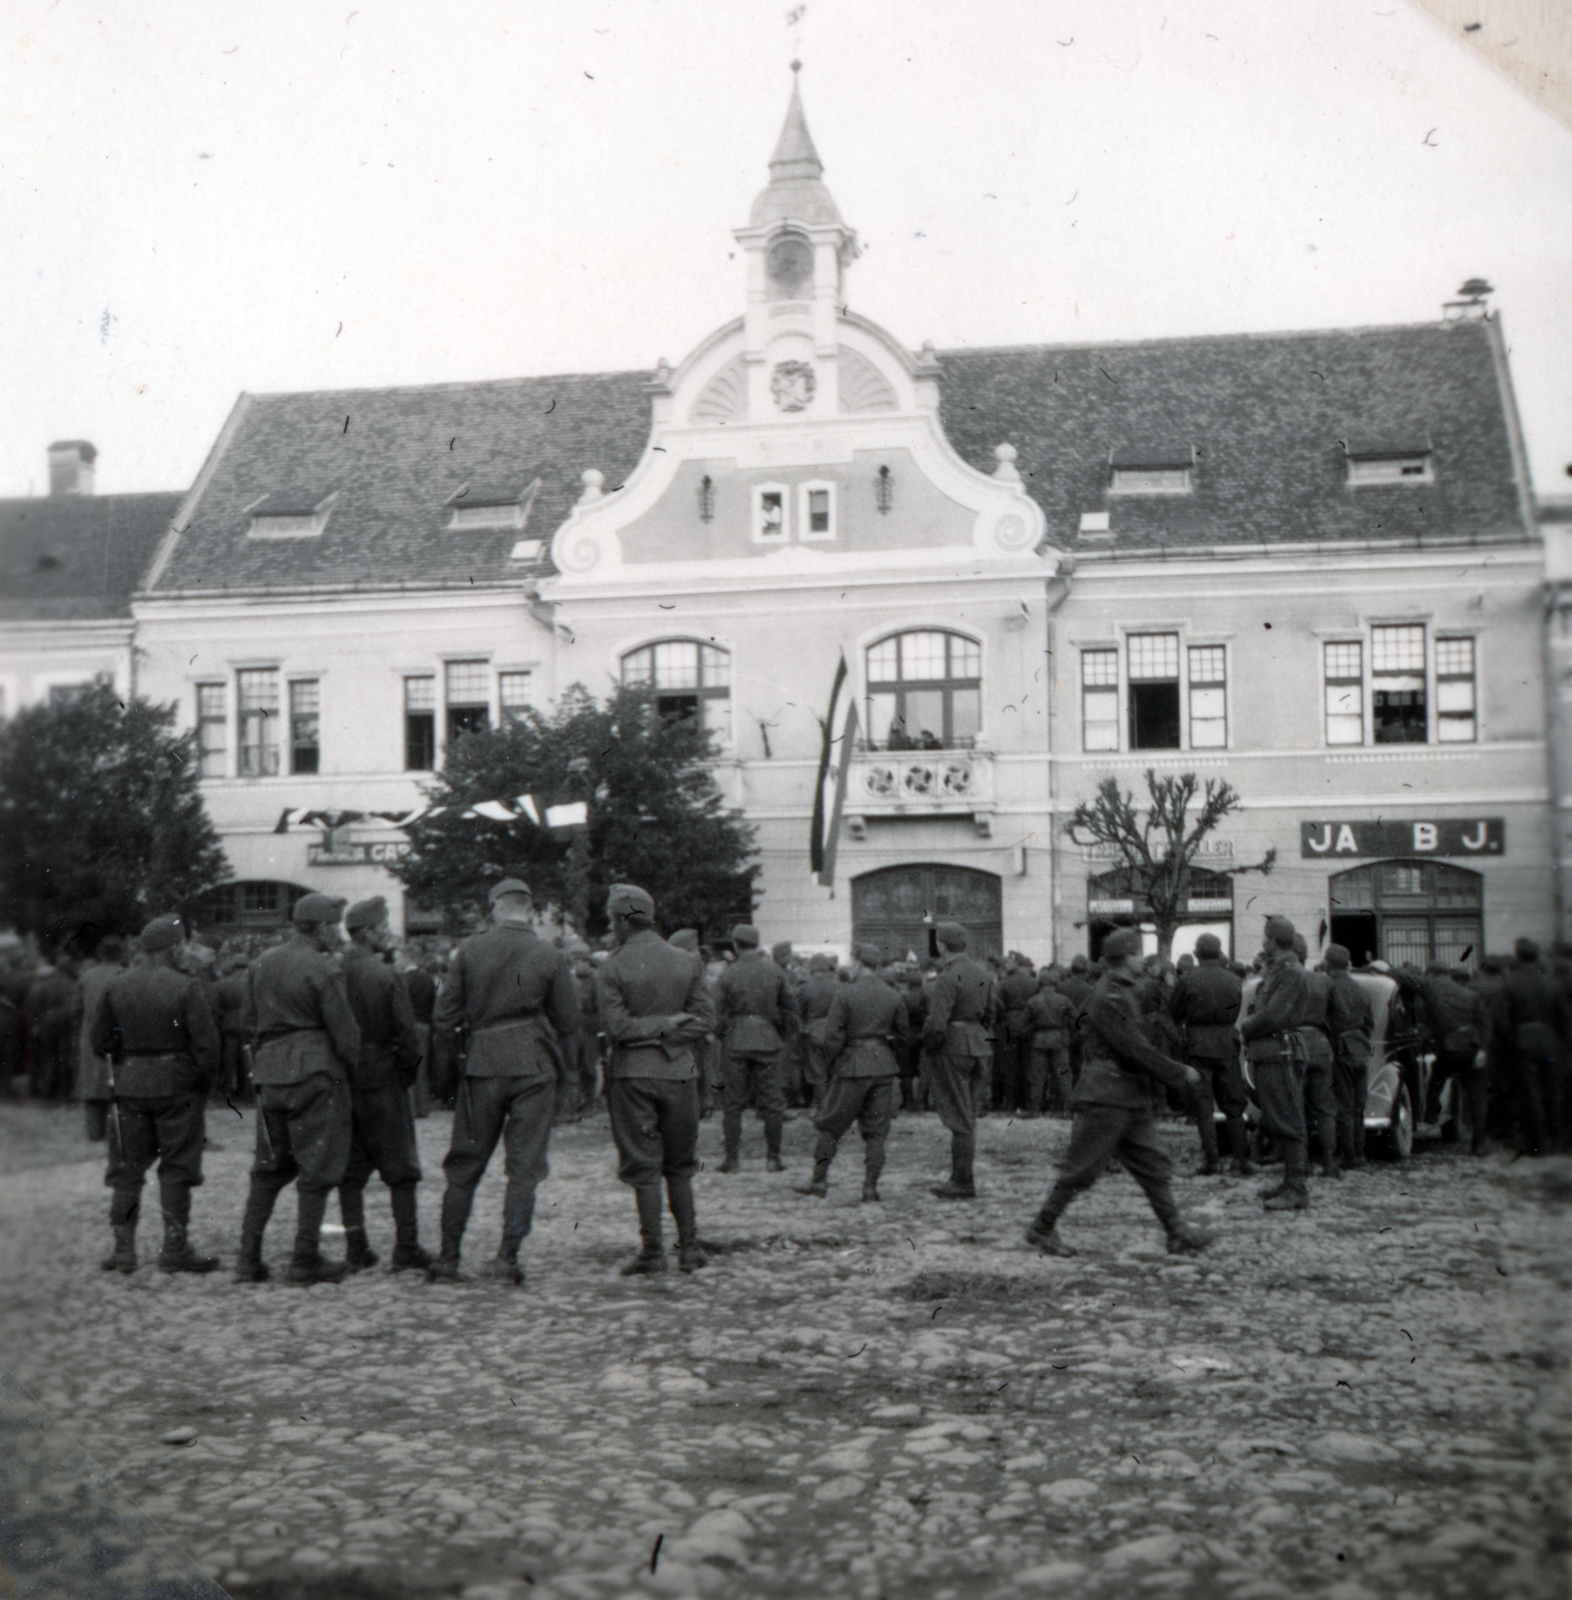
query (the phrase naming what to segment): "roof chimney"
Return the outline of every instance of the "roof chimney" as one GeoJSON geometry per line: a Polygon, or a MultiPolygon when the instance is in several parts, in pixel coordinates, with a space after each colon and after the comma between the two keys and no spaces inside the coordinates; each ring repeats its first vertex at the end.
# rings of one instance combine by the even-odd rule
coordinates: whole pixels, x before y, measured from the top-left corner
{"type": "Polygon", "coordinates": [[[48,448],[50,496],[93,494],[94,484],[94,464],[97,454],[96,447],[86,440],[68,440],[53,442],[48,448]]]}

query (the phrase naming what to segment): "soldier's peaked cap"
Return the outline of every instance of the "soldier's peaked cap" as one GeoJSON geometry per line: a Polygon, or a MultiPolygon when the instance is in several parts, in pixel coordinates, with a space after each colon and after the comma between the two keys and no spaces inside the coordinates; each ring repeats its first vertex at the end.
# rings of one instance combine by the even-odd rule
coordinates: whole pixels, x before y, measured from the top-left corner
{"type": "Polygon", "coordinates": [[[1104,941],[1101,952],[1101,957],[1105,965],[1125,958],[1132,955],[1140,955],[1142,948],[1141,934],[1137,929],[1125,928],[1116,931],[1104,941]]]}
{"type": "Polygon", "coordinates": [[[500,881],[491,888],[488,895],[488,904],[493,904],[500,898],[507,895],[520,895],[533,900],[531,887],[521,879],[510,877],[500,881]]]}
{"type": "Polygon", "coordinates": [[[1351,966],[1351,952],[1345,947],[1335,943],[1327,946],[1324,953],[1324,958],[1329,968],[1345,969],[1351,966]]]}
{"type": "Polygon", "coordinates": [[[964,926],[950,920],[939,924],[936,931],[940,944],[951,950],[963,950],[967,948],[968,936],[964,926]]]}
{"type": "Polygon", "coordinates": [[[1222,953],[1221,941],[1215,934],[1204,933],[1197,938],[1194,948],[1197,957],[1209,959],[1220,957],[1222,953]]]}
{"type": "Polygon", "coordinates": [[[169,948],[179,943],[185,936],[184,924],[178,915],[169,914],[157,917],[148,922],[141,931],[138,942],[143,950],[150,953],[169,948]]]}
{"type": "Polygon", "coordinates": [[[864,966],[874,969],[883,963],[883,953],[880,947],[867,943],[861,943],[853,946],[852,953],[855,959],[864,966]]]}
{"type": "Polygon", "coordinates": [[[760,937],[758,929],[750,924],[736,924],[731,931],[731,938],[736,945],[755,948],[759,945],[760,937]]]}
{"type": "Polygon", "coordinates": [[[1264,935],[1275,943],[1283,945],[1291,945],[1296,933],[1295,925],[1285,916],[1277,914],[1266,917],[1264,935]]]}
{"type": "Polygon", "coordinates": [[[374,927],[388,920],[389,912],[386,900],[380,895],[356,903],[345,913],[344,924],[346,931],[352,932],[362,928],[374,927]]]}
{"type": "Polygon", "coordinates": [[[346,899],[321,893],[308,893],[295,903],[292,913],[292,919],[295,923],[305,925],[333,924],[338,921],[346,904],[346,899]]]}
{"type": "Polygon", "coordinates": [[[612,916],[625,916],[633,914],[653,915],[655,904],[648,892],[638,886],[627,884],[613,884],[608,892],[607,913],[612,916]]]}

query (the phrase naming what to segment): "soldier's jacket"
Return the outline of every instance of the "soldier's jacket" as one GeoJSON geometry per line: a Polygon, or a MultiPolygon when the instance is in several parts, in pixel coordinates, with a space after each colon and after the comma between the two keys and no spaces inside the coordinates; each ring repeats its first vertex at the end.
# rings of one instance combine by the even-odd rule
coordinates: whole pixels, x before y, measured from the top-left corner
{"type": "Polygon", "coordinates": [[[843,987],[835,972],[814,972],[801,992],[800,1003],[804,1031],[811,1042],[821,1045],[824,1041],[824,1023],[838,994],[843,987]]]}
{"type": "Polygon", "coordinates": [[[1356,1065],[1364,1063],[1369,1056],[1373,1026],[1373,1008],[1368,995],[1345,968],[1328,974],[1331,986],[1327,1006],[1327,1022],[1333,1045],[1339,1057],[1356,1065]]]}
{"type": "Polygon", "coordinates": [[[1493,1027],[1501,1041],[1523,1051],[1542,1057],[1553,1057],[1568,1039],[1568,1016],[1566,1002],[1561,990],[1545,972],[1535,965],[1520,963],[1505,974],[1496,992],[1492,1010],[1493,1027]]]}
{"type": "Polygon", "coordinates": [[[851,983],[839,984],[824,1025],[823,1051],[833,1073],[841,1078],[872,1078],[898,1075],[899,1066],[890,1041],[904,1042],[908,1029],[906,1004],[896,990],[873,973],[864,970],[851,983]]]}
{"type": "Polygon", "coordinates": [[[579,1031],[592,1036],[599,1031],[598,1008],[598,980],[595,972],[582,973],[575,971],[574,982],[580,1009],[579,1031]]]}
{"type": "Polygon", "coordinates": [[[1018,966],[1003,977],[998,986],[997,999],[1001,1022],[1007,1034],[1012,1037],[1020,1035],[1026,1029],[1025,1012],[1038,987],[1038,980],[1035,974],[1018,966]]]}
{"type": "Polygon", "coordinates": [[[1180,974],[1168,1000],[1169,1015],[1183,1028],[1185,1048],[1188,1054],[1210,1060],[1235,1060],[1238,1052],[1237,1023],[1242,1001],[1242,983],[1218,958],[1200,959],[1194,968],[1180,974]]]}
{"type": "Polygon", "coordinates": [[[92,1046],[99,1054],[115,1058],[115,1091],[118,1096],[162,1096],[203,1093],[220,1066],[220,1038],[200,981],[161,963],[140,961],[116,977],[101,994],[92,1026],[92,1046]]]}
{"type": "Polygon", "coordinates": [[[79,978],[79,1000],[82,1007],[82,1026],[80,1032],[77,1077],[74,1087],[75,1096],[84,1101],[101,1101],[109,1099],[107,1060],[93,1046],[93,1030],[101,1000],[111,983],[121,976],[124,969],[110,962],[99,961],[88,966],[79,978]]]}
{"type": "Polygon", "coordinates": [[[431,974],[418,967],[412,967],[401,975],[417,1026],[423,1024],[429,1026],[433,1015],[438,984],[431,974]]]}
{"type": "Polygon", "coordinates": [[[249,975],[244,969],[225,976],[214,985],[215,1016],[221,1035],[244,1034],[244,1016],[249,986],[249,975]]]}
{"type": "Polygon", "coordinates": [[[608,1075],[611,1080],[636,1078],[684,1081],[698,1076],[693,1046],[714,1030],[717,1019],[700,958],[667,944],[654,929],[642,929],[630,935],[599,969],[596,984],[600,1026],[609,1043],[608,1075]]]}
{"type": "Polygon", "coordinates": [[[1450,976],[1436,977],[1395,969],[1391,974],[1406,992],[1416,992],[1424,1002],[1437,1048],[1456,1053],[1475,1050],[1485,1043],[1488,1031],[1488,1022],[1481,997],[1469,987],[1458,984],[1450,976]]]}
{"type": "Polygon", "coordinates": [[[1059,990],[1071,1003],[1075,1016],[1079,1019],[1094,994],[1096,986],[1093,981],[1083,975],[1072,974],[1062,979],[1059,985],[1059,990]]]}
{"type": "Polygon", "coordinates": [[[952,951],[941,961],[937,975],[928,989],[927,1013],[924,1022],[924,1043],[930,1050],[975,1057],[987,1056],[989,1048],[987,1028],[991,1020],[992,984],[988,970],[961,951],[952,951]]]}
{"type": "Polygon", "coordinates": [[[798,1002],[783,972],[767,952],[756,950],[741,955],[721,974],[714,987],[719,1033],[729,1051],[738,1055],[771,1055],[782,1047],[786,1038],[796,1035],[799,1022],[798,1002]]]}
{"type": "Polygon", "coordinates": [[[1066,996],[1053,988],[1043,987],[1028,1001],[1025,1011],[1025,1025],[1032,1035],[1035,1043],[1050,1045],[1066,1043],[1075,1024],[1075,1008],[1066,996]]]}
{"type": "Polygon", "coordinates": [[[1241,1021],[1239,1031],[1246,1044],[1246,1054],[1250,1061],[1276,1062],[1284,1058],[1286,1050],[1282,1035],[1297,1033],[1309,1005],[1304,969],[1298,957],[1290,951],[1279,951],[1267,967],[1255,996],[1252,1011],[1241,1021]]]}
{"type": "Polygon", "coordinates": [[[1140,1027],[1141,980],[1117,970],[1104,975],[1086,1008],[1082,1069],[1073,1095],[1073,1106],[1094,1105],[1153,1110],[1163,1101],[1163,1088],[1170,1087],[1187,1092],[1188,1081],[1185,1066],[1152,1046],[1140,1027]]]}
{"type": "Polygon", "coordinates": [[[244,1031],[257,1041],[252,1081],[269,1086],[301,1083],[318,1072],[346,1078],[359,1059],[360,1033],[345,991],[343,975],[334,959],[305,937],[297,934],[285,943],[266,952],[251,970],[244,1031]]]}
{"type": "Polygon", "coordinates": [[[361,1045],[358,1059],[349,1077],[352,1089],[378,1089],[410,1086],[415,1082],[421,1051],[412,1007],[402,977],[375,954],[352,944],[343,954],[342,969],[347,995],[360,1031],[361,1045]]]}
{"type": "Polygon", "coordinates": [[[1305,1000],[1300,1016],[1299,1031],[1306,1045],[1308,1058],[1312,1062],[1330,1063],[1332,1059],[1331,1036],[1328,1013],[1331,994],[1331,979],[1326,973],[1306,969],[1305,974],[1305,1000]]]}
{"type": "Polygon", "coordinates": [[[466,1075],[479,1077],[559,1077],[563,1063],[556,1039],[577,1030],[580,1019],[578,996],[568,958],[524,927],[497,925],[467,939],[454,955],[433,1012],[433,1028],[448,1034],[463,1026],[467,1044],[466,1075]]]}

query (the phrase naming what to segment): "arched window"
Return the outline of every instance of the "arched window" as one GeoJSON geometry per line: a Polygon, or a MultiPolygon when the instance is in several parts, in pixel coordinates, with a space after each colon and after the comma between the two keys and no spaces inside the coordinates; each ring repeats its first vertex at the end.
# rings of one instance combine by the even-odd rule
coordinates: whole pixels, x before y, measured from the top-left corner
{"type": "Polygon", "coordinates": [[[695,641],[678,639],[655,642],[622,656],[622,680],[625,685],[646,687],[654,691],[660,715],[677,718],[693,717],[722,743],[729,743],[731,735],[730,680],[730,654],[724,649],[695,641]]]}
{"type": "Polygon", "coordinates": [[[892,749],[939,749],[971,746],[980,728],[980,647],[976,641],[948,631],[924,630],[896,634],[872,646],[867,653],[867,737],[870,747],[892,749]]]}

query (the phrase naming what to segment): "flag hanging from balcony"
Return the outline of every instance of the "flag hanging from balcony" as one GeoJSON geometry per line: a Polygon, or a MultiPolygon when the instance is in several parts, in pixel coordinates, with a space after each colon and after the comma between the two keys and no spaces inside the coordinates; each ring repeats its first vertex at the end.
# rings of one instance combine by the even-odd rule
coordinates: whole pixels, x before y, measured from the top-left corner
{"type": "Polygon", "coordinates": [[[834,742],[834,727],[839,697],[849,669],[842,651],[834,678],[827,715],[821,719],[821,750],[817,773],[810,833],[810,870],[818,882],[822,881],[825,855],[825,785],[829,774],[834,742]]]}
{"type": "Polygon", "coordinates": [[[859,736],[859,721],[856,703],[853,699],[848,708],[838,758],[833,804],[824,843],[823,863],[818,880],[822,886],[828,887],[833,899],[835,863],[847,789],[851,758],[859,736]]]}
{"type": "Polygon", "coordinates": [[[273,831],[282,835],[294,827],[321,827],[332,830],[357,822],[377,822],[400,829],[453,812],[462,819],[512,823],[522,819],[543,830],[588,826],[587,803],[579,800],[550,804],[528,794],[506,799],[487,799],[465,806],[424,806],[398,811],[333,811],[284,808],[273,831]]]}

